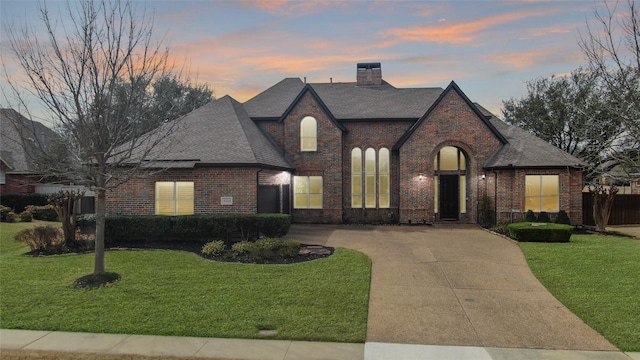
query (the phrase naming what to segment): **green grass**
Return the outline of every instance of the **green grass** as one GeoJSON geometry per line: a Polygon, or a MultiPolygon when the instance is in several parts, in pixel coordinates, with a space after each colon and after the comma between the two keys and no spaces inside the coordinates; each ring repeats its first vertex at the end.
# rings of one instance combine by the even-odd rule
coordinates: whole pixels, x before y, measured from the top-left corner
{"type": "Polygon", "coordinates": [[[534,274],[552,294],[580,318],[610,341],[614,345],[624,351],[640,351],[640,240],[613,236],[581,235],[572,235],[570,243],[519,243],[534,274]]]}
{"type": "Polygon", "coordinates": [[[286,265],[254,265],[212,262],[189,252],[162,250],[134,251],[110,251],[106,253],[107,271],[117,272],[123,278],[115,284],[92,290],[79,290],[71,287],[73,281],[93,271],[94,254],[72,254],[43,257],[29,257],[24,255],[28,248],[12,239],[18,231],[33,224],[13,224],[1,223],[0,228],[0,321],[3,328],[64,331],[244,338],[259,338],[258,330],[265,328],[277,329],[279,335],[269,338],[321,341],[365,342],[371,263],[368,257],[357,251],[338,248],[333,256],[308,262],[286,265]]]}

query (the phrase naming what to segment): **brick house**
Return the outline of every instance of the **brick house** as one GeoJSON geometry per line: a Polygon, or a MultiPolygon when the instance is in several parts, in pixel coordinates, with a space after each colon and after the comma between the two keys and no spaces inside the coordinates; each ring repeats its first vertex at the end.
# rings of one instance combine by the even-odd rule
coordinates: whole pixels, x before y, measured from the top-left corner
{"type": "Polygon", "coordinates": [[[582,182],[581,161],[523,130],[506,124],[467,97],[453,81],[445,88],[397,88],[383,80],[380,63],[361,63],[356,67],[356,83],[309,83],[297,78],[287,78],[242,104],[226,96],[196,110],[182,118],[182,130],[172,135],[164,154],[156,159],[166,170],[151,178],[133,180],[107,194],[107,212],[114,214],[182,214],[278,212],[291,214],[294,222],[355,223],[454,221],[472,223],[480,221],[480,201],[486,197],[490,200],[490,210],[499,222],[521,219],[528,209],[553,213],[564,209],[574,223],[582,223],[582,182]]]}

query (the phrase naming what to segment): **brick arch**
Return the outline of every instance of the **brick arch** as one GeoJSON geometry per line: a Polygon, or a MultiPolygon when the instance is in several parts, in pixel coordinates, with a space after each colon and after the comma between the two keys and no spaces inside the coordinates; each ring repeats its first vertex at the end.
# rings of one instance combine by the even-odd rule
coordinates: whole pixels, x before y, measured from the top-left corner
{"type": "MultiPolygon", "coordinates": [[[[469,171],[477,166],[477,159],[476,154],[472,147],[465,143],[460,141],[454,140],[446,140],[436,145],[433,149],[429,155],[429,166],[432,167],[434,162],[435,158],[442,148],[449,146],[455,147],[459,149],[464,153],[466,162],[466,167],[467,171],[469,171]]],[[[432,169],[434,171],[436,170],[432,169]]]]}

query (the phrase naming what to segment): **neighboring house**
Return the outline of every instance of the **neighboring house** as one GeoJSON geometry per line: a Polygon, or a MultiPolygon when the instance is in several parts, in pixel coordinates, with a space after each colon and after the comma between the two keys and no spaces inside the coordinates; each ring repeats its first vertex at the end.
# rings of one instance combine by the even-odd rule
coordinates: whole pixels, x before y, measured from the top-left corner
{"type": "Polygon", "coordinates": [[[86,214],[94,211],[93,192],[84,187],[50,182],[37,169],[32,160],[31,154],[39,147],[46,148],[57,135],[51,129],[39,122],[30,120],[13,109],[0,109],[0,194],[33,193],[49,194],[62,190],[85,190],[85,196],[81,201],[78,211],[86,214]],[[24,132],[22,137],[20,132],[24,132]]]}
{"type": "Polygon", "coordinates": [[[486,194],[498,222],[522,219],[527,209],[552,213],[565,210],[574,223],[582,223],[582,164],[580,160],[521,129],[506,124],[469,99],[453,81],[445,88],[397,88],[383,80],[380,63],[357,64],[355,83],[308,83],[296,78],[287,78],[242,104],[226,96],[196,110],[182,118],[182,130],[172,135],[164,154],[154,165],[168,169],[151,178],[132,180],[107,194],[107,211],[112,214],[165,214],[252,213],[273,212],[290,213],[294,222],[352,223],[460,221],[479,222],[480,201],[486,194]]]}
{"type": "Polygon", "coordinates": [[[42,175],[36,169],[29,155],[41,144],[45,145],[56,135],[53,131],[41,123],[29,120],[19,113],[12,109],[0,109],[0,193],[33,193],[36,185],[42,183],[42,175]],[[20,131],[29,131],[29,135],[21,136],[20,131]]]}

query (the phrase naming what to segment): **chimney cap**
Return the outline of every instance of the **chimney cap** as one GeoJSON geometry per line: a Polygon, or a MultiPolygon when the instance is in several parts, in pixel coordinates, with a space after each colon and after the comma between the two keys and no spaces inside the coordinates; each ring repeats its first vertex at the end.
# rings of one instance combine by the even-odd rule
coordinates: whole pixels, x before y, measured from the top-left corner
{"type": "Polygon", "coordinates": [[[381,68],[381,63],[379,62],[373,62],[371,63],[357,63],[357,68],[358,70],[363,69],[377,69],[381,68]]]}

